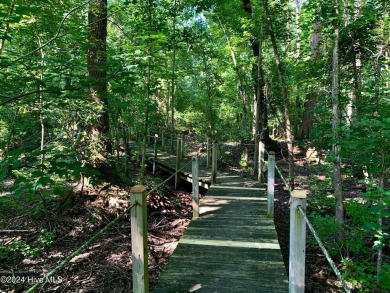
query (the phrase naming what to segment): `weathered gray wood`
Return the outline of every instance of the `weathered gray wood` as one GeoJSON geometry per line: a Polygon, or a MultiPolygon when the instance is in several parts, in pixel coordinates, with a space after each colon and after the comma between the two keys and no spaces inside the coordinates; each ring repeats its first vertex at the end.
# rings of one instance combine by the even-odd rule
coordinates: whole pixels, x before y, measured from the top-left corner
{"type": "Polygon", "coordinates": [[[290,241],[289,264],[289,292],[294,293],[304,293],[305,285],[305,259],[306,237],[306,223],[304,217],[300,214],[298,210],[298,206],[301,206],[303,210],[306,210],[306,190],[294,190],[291,195],[290,218],[290,241]]]}
{"type": "Polygon", "coordinates": [[[193,218],[198,218],[199,216],[199,170],[198,155],[195,153],[192,158],[192,183],[193,203],[193,218]]]}
{"type": "Polygon", "coordinates": [[[258,165],[258,179],[259,183],[263,183],[264,179],[262,172],[264,159],[264,151],[265,147],[263,142],[260,139],[259,144],[259,148],[258,165]]]}
{"type": "Polygon", "coordinates": [[[147,220],[146,197],[146,188],[141,185],[131,187],[130,196],[131,204],[135,205],[131,211],[131,230],[132,252],[132,262],[133,284],[133,293],[148,293],[149,291],[148,257],[147,232],[147,220]]]}
{"type": "Polygon", "coordinates": [[[180,170],[181,156],[181,140],[179,137],[177,140],[177,146],[176,153],[177,151],[176,158],[176,164],[175,173],[176,171],[175,180],[175,189],[177,189],[179,175],[178,174],[179,168],[180,170]]]}
{"type": "Polygon", "coordinates": [[[226,175],[230,179],[210,187],[205,197],[201,199],[200,217],[191,222],[168,263],[163,269],[153,293],[216,292],[231,293],[288,292],[288,283],[286,269],[282,257],[273,220],[266,217],[267,202],[264,191],[260,189],[257,181],[244,180],[238,176],[226,175]]]}
{"type": "MultiPolygon", "coordinates": [[[[157,285],[154,289],[153,293],[196,292],[219,292],[230,293],[243,292],[247,293],[270,292],[288,292],[288,281],[277,238],[273,220],[267,217],[267,197],[257,180],[253,181],[228,173],[219,173],[218,178],[218,185],[213,185],[208,191],[206,197],[200,200],[200,217],[191,222],[174,253],[161,274],[157,285]]],[[[170,174],[175,172],[176,157],[159,151],[158,156],[158,167],[164,167],[170,174]]],[[[199,166],[199,180],[209,180],[212,172],[204,166],[199,166]]],[[[192,181],[192,166],[188,165],[181,173],[188,176],[186,180],[192,181]]],[[[184,158],[181,165],[193,160],[184,158]]],[[[153,150],[149,149],[149,157],[153,159],[153,150]]]]}
{"type": "Polygon", "coordinates": [[[212,178],[211,180],[212,184],[216,184],[217,182],[217,150],[218,144],[215,142],[213,142],[212,155],[212,178]]]}
{"type": "Polygon", "coordinates": [[[274,193],[275,173],[275,152],[271,151],[270,150],[268,157],[268,166],[267,187],[267,200],[268,204],[267,211],[267,216],[271,218],[273,218],[274,214],[274,193]]]}
{"type": "Polygon", "coordinates": [[[209,169],[211,165],[211,145],[210,140],[211,139],[207,138],[206,151],[207,151],[206,162],[206,168],[208,168],[209,169]]]}

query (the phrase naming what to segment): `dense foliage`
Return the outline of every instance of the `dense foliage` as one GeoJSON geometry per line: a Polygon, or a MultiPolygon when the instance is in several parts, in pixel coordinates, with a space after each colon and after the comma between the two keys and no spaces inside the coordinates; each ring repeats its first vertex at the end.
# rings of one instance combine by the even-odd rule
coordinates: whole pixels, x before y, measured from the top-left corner
{"type": "MultiPolygon", "coordinates": [[[[389,252],[389,203],[388,178],[390,167],[390,73],[389,69],[390,5],[386,0],[335,1],[239,0],[221,1],[167,0],[90,0],[85,2],[73,0],[0,0],[0,180],[13,197],[41,199],[42,210],[37,210],[36,217],[49,217],[50,202],[69,192],[71,182],[86,178],[104,180],[112,179],[114,165],[124,180],[137,181],[127,177],[127,168],[115,161],[121,146],[127,152],[129,139],[145,141],[150,133],[164,132],[172,140],[181,135],[195,136],[201,142],[208,138],[217,141],[270,141],[269,134],[274,139],[292,136],[291,143],[314,147],[326,159],[321,166],[328,175],[324,189],[315,177],[310,178],[313,196],[308,202],[315,207],[312,217],[335,257],[344,264],[343,272],[349,281],[364,292],[377,288],[390,289],[390,266],[388,258],[382,259],[382,252],[389,252]],[[358,179],[363,189],[352,197],[345,198],[344,221],[333,221],[335,208],[330,167],[337,157],[341,159],[341,177],[358,179]],[[335,55],[332,48],[338,41],[338,116],[340,123],[336,130],[331,118],[335,108],[332,84],[335,55]],[[334,30],[339,29],[337,41],[334,30]]],[[[6,251],[36,254],[51,242],[52,235],[44,229],[39,249],[30,251],[24,243],[17,243],[6,251]]],[[[9,203],[0,196],[0,204],[9,203]]]]}

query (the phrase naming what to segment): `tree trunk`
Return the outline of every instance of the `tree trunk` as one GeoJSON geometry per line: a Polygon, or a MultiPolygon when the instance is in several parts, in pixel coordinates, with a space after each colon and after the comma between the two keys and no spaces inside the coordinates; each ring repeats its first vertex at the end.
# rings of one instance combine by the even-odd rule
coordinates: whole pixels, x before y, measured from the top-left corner
{"type": "Polygon", "coordinates": [[[171,78],[171,97],[170,101],[171,111],[171,143],[171,153],[173,156],[174,152],[174,141],[175,125],[174,120],[175,122],[175,80],[176,58],[176,12],[177,0],[174,0],[174,4],[173,25],[173,42],[172,57],[171,78]]]}
{"type": "MultiPolygon", "coordinates": [[[[39,64],[42,68],[40,74],[40,82],[38,86],[38,91],[40,118],[41,134],[40,147],[40,151],[42,152],[40,160],[41,165],[43,165],[45,158],[45,156],[43,152],[44,150],[45,134],[44,113],[44,109],[43,92],[42,94],[43,88],[42,86],[44,77],[44,72],[43,68],[45,64],[44,62],[45,58],[45,53],[42,47],[40,50],[41,58],[41,62],[40,60],[39,64]]],[[[38,34],[36,34],[39,46],[41,47],[42,43],[40,38],[38,34]]]]}
{"type": "Polygon", "coordinates": [[[147,136],[147,140],[145,141],[149,142],[150,139],[149,134],[149,118],[150,110],[151,90],[151,76],[152,70],[151,72],[152,60],[152,52],[153,50],[152,45],[151,32],[153,28],[152,27],[152,11],[153,1],[148,1],[148,27],[149,25],[148,34],[148,55],[147,74],[147,78],[146,105],[145,117],[144,126],[145,136],[147,136]]]}
{"type": "MultiPolygon", "coordinates": [[[[378,177],[378,189],[379,187],[381,193],[384,190],[385,186],[384,181],[385,183],[385,155],[384,150],[382,150],[381,155],[382,158],[381,163],[381,170],[378,177]]],[[[377,260],[377,270],[376,283],[378,289],[380,287],[381,279],[382,264],[383,260],[382,249],[381,247],[378,251],[377,260]]],[[[381,213],[379,216],[378,222],[379,228],[379,234],[382,234],[383,232],[382,228],[383,224],[383,218],[381,213]]],[[[382,201],[378,204],[382,205],[383,197],[379,200],[382,201]]]]}
{"type": "Polygon", "coordinates": [[[247,104],[247,96],[242,84],[242,80],[240,71],[239,70],[238,63],[236,58],[235,53],[229,39],[229,37],[226,32],[225,28],[222,22],[218,16],[217,17],[221,27],[227,41],[228,47],[229,47],[234,67],[234,71],[236,72],[237,86],[241,100],[242,106],[243,115],[242,120],[242,129],[245,135],[246,135],[248,131],[247,104]]]}
{"type": "Polygon", "coordinates": [[[317,96],[315,92],[311,92],[306,96],[306,100],[304,104],[304,110],[301,127],[300,131],[299,136],[300,139],[304,138],[308,138],[310,136],[313,126],[313,121],[315,105],[317,96]]]}
{"type": "Polygon", "coordinates": [[[207,121],[209,125],[209,131],[207,135],[207,137],[211,138],[212,141],[215,141],[215,132],[213,114],[212,92],[212,90],[211,83],[209,73],[208,67],[209,68],[207,60],[208,56],[207,57],[205,50],[203,53],[203,58],[205,77],[205,84],[207,92],[208,104],[207,106],[208,110],[207,117],[207,121]]]}
{"type": "MultiPolygon", "coordinates": [[[[296,60],[299,60],[301,51],[301,31],[299,19],[301,12],[301,0],[296,0],[295,3],[296,8],[295,6],[296,11],[295,16],[296,33],[297,37],[296,46],[296,50],[295,54],[296,56],[296,60]]],[[[294,121],[294,125],[293,130],[294,137],[298,136],[299,130],[299,118],[300,99],[300,86],[298,82],[297,85],[297,93],[295,99],[294,121]]]]}
{"type": "MultiPolygon", "coordinates": [[[[258,40],[254,36],[250,40],[253,52],[253,56],[258,58],[257,66],[253,66],[253,78],[256,82],[255,81],[254,88],[255,92],[254,97],[255,109],[259,110],[259,120],[260,121],[256,122],[256,112],[254,118],[254,128],[256,128],[256,123],[258,123],[259,132],[258,134],[259,138],[268,146],[271,142],[270,134],[268,124],[268,106],[265,95],[265,85],[263,69],[262,56],[262,45],[261,36],[258,40]]],[[[241,0],[244,6],[244,10],[251,19],[253,18],[252,13],[253,12],[252,7],[250,0],[241,0]]]]}
{"type": "Polygon", "coordinates": [[[258,46],[258,56],[257,77],[258,77],[255,96],[254,107],[255,111],[254,132],[255,150],[254,165],[254,175],[261,179],[261,174],[258,174],[259,170],[259,158],[260,142],[266,140],[267,143],[269,143],[269,136],[267,110],[267,105],[265,101],[265,85],[263,69],[263,64],[262,45],[263,43],[261,39],[259,39],[258,46]]]}
{"type": "MultiPolygon", "coordinates": [[[[11,17],[14,11],[15,4],[15,0],[12,0],[10,6],[8,14],[8,17],[11,17]]],[[[4,30],[4,35],[7,35],[9,31],[9,26],[10,28],[9,22],[7,19],[6,22],[4,30]]],[[[5,38],[2,38],[0,44],[0,57],[2,54],[5,42],[5,38]]]]}
{"type": "MultiPolygon", "coordinates": [[[[353,123],[356,118],[357,114],[358,106],[358,98],[360,90],[361,76],[362,59],[361,58],[361,46],[359,42],[353,44],[354,57],[353,74],[353,87],[350,93],[349,102],[347,106],[347,124],[349,125],[353,123]]],[[[354,15],[355,19],[360,18],[363,6],[363,1],[359,1],[355,2],[354,11],[354,15]]]]}
{"type": "Polygon", "coordinates": [[[89,97],[93,102],[102,107],[102,109],[95,121],[89,127],[88,131],[90,140],[89,144],[90,156],[89,160],[93,166],[101,171],[105,172],[109,170],[108,165],[108,161],[109,155],[112,151],[112,146],[109,137],[109,121],[107,91],[106,68],[106,49],[107,27],[107,0],[92,0],[89,4],[88,18],[89,30],[89,34],[88,39],[89,43],[88,56],[87,60],[88,64],[88,70],[90,82],[89,93],[89,97]]]}
{"type": "MultiPolygon", "coordinates": [[[[343,223],[344,219],[344,214],[343,197],[342,190],[341,167],[341,162],[339,154],[340,149],[338,145],[337,141],[339,137],[338,133],[340,125],[339,116],[339,28],[337,24],[334,33],[335,37],[333,50],[332,73],[333,74],[332,81],[332,99],[333,103],[332,110],[332,119],[333,145],[333,153],[334,157],[333,168],[334,181],[333,179],[334,187],[334,194],[336,201],[336,205],[335,218],[337,223],[343,223]]],[[[337,20],[339,17],[338,0],[333,0],[337,20]]]]}
{"type": "MultiPolygon", "coordinates": [[[[306,96],[306,100],[304,104],[304,110],[301,127],[299,134],[299,138],[307,138],[310,136],[313,126],[314,111],[317,98],[317,92],[311,92],[306,96]]],[[[311,59],[312,63],[317,61],[319,40],[321,36],[321,33],[315,31],[313,34],[312,38],[311,55],[311,59]]],[[[320,23],[313,24],[316,31],[319,27],[320,23]]]]}
{"type": "Polygon", "coordinates": [[[289,186],[292,191],[294,188],[294,166],[293,143],[293,139],[292,135],[291,122],[289,108],[289,96],[284,76],[283,68],[278,50],[274,31],[271,18],[268,7],[268,0],[263,0],[263,5],[267,20],[269,32],[278,72],[280,83],[282,90],[284,105],[284,110],[285,130],[288,150],[289,160],[289,186]]]}

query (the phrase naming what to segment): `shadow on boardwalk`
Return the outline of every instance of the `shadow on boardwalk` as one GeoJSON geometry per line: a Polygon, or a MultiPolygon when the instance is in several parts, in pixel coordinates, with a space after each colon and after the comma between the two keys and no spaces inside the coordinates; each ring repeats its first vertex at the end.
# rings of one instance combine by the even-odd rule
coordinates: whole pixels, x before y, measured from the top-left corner
{"type": "MultiPolygon", "coordinates": [[[[218,175],[217,184],[210,187],[205,197],[201,201],[200,218],[192,220],[184,235],[180,240],[178,246],[160,275],[158,282],[153,292],[158,293],[204,292],[222,293],[229,292],[235,293],[282,292],[288,292],[288,282],[273,220],[266,217],[267,205],[266,193],[256,181],[245,180],[233,174],[224,173],[218,175]]],[[[175,162],[175,157],[162,153],[158,154],[159,165],[174,170],[175,162]]],[[[209,172],[204,167],[200,169],[203,180],[208,181],[209,172]]],[[[184,171],[185,176],[190,176],[190,167],[184,171]]]]}

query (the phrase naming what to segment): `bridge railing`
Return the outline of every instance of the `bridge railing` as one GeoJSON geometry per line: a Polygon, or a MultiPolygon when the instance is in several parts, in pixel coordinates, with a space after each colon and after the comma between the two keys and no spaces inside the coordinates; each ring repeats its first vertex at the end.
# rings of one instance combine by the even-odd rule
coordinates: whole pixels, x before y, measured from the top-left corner
{"type": "MultiPolygon", "coordinates": [[[[24,292],[35,292],[68,265],[72,260],[86,249],[98,239],[99,237],[116,224],[131,211],[131,228],[132,268],[133,290],[134,293],[148,293],[149,291],[148,253],[147,232],[147,207],[146,200],[147,196],[165,184],[175,176],[173,173],[171,176],[147,192],[146,187],[142,185],[138,185],[131,188],[130,193],[130,202],[128,208],[120,214],[113,220],[100,230],[76,250],[67,257],[58,265],[49,272],[44,277],[37,279],[39,281],[24,292]]],[[[180,172],[188,165],[192,163],[191,161],[177,171],[180,172]]]]}
{"type": "Polygon", "coordinates": [[[351,291],[346,284],[345,280],[327,251],[322,241],[319,237],[313,226],[309,220],[306,213],[307,195],[307,190],[292,190],[275,162],[275,153],[271,151],[269,152],[265,151],[268,155],[268,185],[267,189],[268,201],[268,215],[273,216],[274,185],[275,175],[275,168],[290,194],[290,237],[289,260],[289,292],[299,293],[303,293],[305,288],[305,263],[306,241],[306,224],[310,230],[329,263],[332,269],[340,281],[345,292],[350,293],[351,291]]]}

